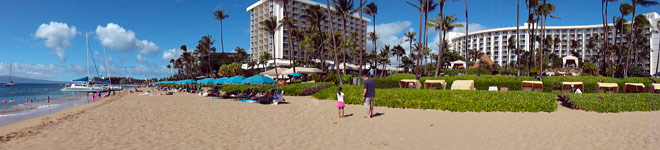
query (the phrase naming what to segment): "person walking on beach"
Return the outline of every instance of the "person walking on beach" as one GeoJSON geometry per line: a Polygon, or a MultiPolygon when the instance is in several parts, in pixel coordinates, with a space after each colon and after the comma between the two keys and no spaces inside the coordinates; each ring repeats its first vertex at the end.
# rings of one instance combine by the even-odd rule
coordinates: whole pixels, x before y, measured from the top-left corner
{"type": "Polygon", "coordinates": [[[364,81],[364,88],[362,98],[364,102],[364,106],[366,110],[366,114],[365,118],[371,118],[373,115],[373,104],[375,96],[375,84],[373,80],[368,77],[369,76],[365,74],[361,76],[364,81]]]}
{"type": "Polygon", "coordinates": [[[340,87],[338,87],[337,98],[337,106],[338,108],[339,118],[343,118],[345,117],[344,112],[344,106],[345,108],[344,101],[344,93],[342,92],[342,88],[340,87]]]}

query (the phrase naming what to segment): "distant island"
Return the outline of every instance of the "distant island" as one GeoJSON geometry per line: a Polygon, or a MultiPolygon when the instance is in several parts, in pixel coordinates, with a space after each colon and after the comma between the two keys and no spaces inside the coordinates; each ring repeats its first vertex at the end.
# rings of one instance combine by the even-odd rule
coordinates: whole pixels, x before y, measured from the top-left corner
{"type": "MultiPolygon", "coordinates": [[[[13,81],[19,84],[22,83],[30,83],[47,84],[59,84],[64,83],[66,82],[60,81],[54,81],[48,80],[34,79],[18,77],[14,76],[13,79],[13,81]]],[[[0,75],[0,83],[7,83],[9,78],[10,77],[6,75],[2,75],[1,77],[0,75]]]]}

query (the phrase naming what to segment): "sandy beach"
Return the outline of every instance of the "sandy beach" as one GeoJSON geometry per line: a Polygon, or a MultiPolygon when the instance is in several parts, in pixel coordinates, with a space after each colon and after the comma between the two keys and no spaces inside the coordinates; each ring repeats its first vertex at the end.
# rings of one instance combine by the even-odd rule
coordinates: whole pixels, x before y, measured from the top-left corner
{"type": "Polygon", "coordinates": [[[660,112],[600,113],[569,109],[561,106],[553,113],[467,112],[453,112],[434,110],[397,109],[378,107],[374,109],[377,117],[370,119],[361,118],[365,113],[361,105],[347,105],[346,110],[347,118],[337,118],[336,102],[304,97],[284,96],[290,104],[270,105],[243,103],[230,100],[205,98],[193,94],[179,93],[172,95],[150,95],[129,94],[125,91],[121,95],[98,102],[69,108],[56,113],[0,127],[0,149],[660,149],[660,112]]]}

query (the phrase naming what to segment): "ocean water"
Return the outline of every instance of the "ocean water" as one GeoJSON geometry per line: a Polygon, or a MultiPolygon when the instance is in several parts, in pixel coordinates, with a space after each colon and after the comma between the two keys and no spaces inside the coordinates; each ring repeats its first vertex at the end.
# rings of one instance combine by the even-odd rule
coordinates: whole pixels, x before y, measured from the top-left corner
{"type": "Polygon", "coordinates": [[[64,92],[58,91],[63,88],[58,84],[19,84],[15,86],[0,86],[0,126],[1,126],[32,118],[41,116],[56,112],[65,108],[92,102],[91,97],[87,97],[86,93],[74,92],[64,92]],[[50,103],[47,101],[48,97],[50,97],[50,103]],[[1,103],[6,100],[9,103],[1,103]]]}

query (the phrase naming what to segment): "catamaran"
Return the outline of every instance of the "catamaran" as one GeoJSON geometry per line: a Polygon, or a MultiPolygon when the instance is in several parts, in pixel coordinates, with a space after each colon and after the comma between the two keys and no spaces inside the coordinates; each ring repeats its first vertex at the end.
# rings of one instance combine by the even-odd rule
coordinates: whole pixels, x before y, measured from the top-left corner
{"type": "Polygon", "coordinates": [[[89,46],[88,35],[86,32],[86,50],[87,56],[86,60],[87,70],[87,76],[79,79],[73,80],[72,81],[72,82],[76,82],[66,86],[62,89],[59,91],[68,92],[91,92],[104,91],[108,91],[106,90],[110,88],[104,88],[103,86],[95,85],[91,81],[89,78],[90,71],[89,68],[89,46]]]}
{"type": "Polygon", "coordinates": [[[12,76],[12,66],[10,63],[10,71],[9,78],[9,82],[4,84],[4,86],[14,86],[17,84],[13,81],[12,76]]]}

